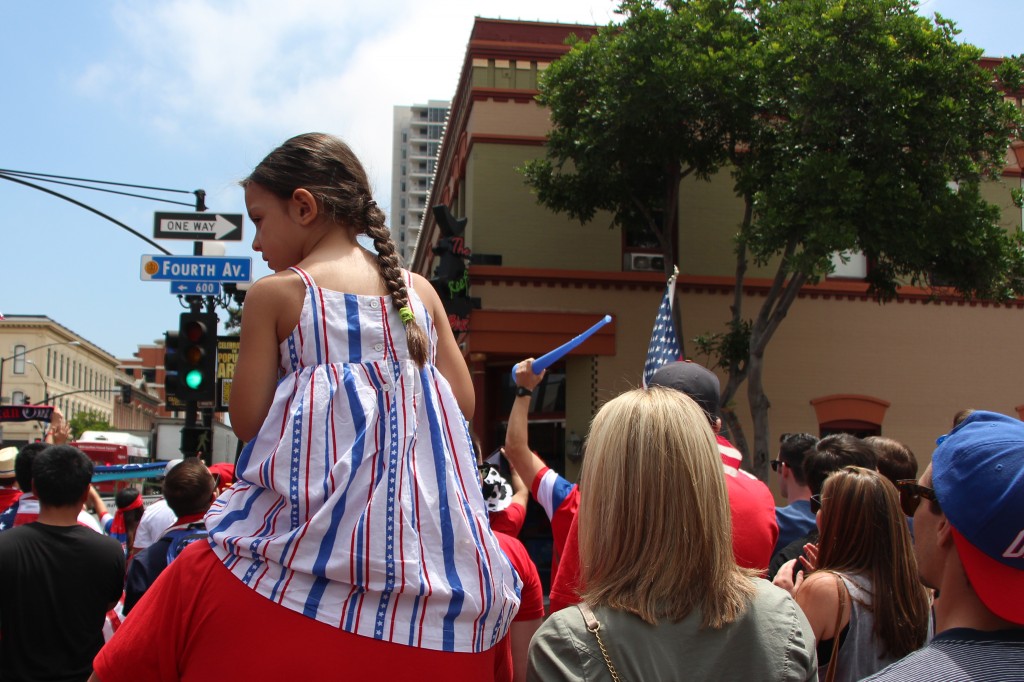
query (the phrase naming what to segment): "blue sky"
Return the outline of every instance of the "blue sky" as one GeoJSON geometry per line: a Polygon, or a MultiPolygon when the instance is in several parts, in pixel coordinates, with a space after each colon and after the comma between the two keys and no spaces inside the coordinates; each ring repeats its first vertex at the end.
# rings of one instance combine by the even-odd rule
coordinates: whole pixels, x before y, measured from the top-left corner
{"type": "MultiPolygon", "coordinates": [[[[343,136],[367,165],[379,204],[390,211],[392,106],[452,97],[474,16],[602,24],[612,19],[615,2],[592,0],[458,0],[363,2],[348,0],[132,0],[0,2],[0,24],[6,28],[0,46],[5,94],[0,112],[0,168],[207,192],[210,211],[245,213],[238,182],[268,151],[292,134],[317,129],[343,136]]],[[[99,217],[63,201],[7,181],[0,181],[0,313],[46,315],[118,357],[130,357],[139,343],[150,343],[176,324],[181,309],[168,284],[140,281],[140,256],[157,252],[152,246],[99,217]]],[[[958,23],[965,39],[995,57],[1024,52],[1019,32],[1024,23],[1022,0],[931,0],[922,3],[922,13],[938,12],[958,23]]],[[[153,212],[186,208],[74,189],[53,187],[152,237],[153,212]]],[[[248,256],[252,231],[247,220],[242,242],[228,244],[227,255],[248,256]]],[[[160,241],[165,248],[177,254],[191,253],[191,241],[160,241]]],[[[268,272],[257,257],[253,271],[257,278],[268,272]]]]}

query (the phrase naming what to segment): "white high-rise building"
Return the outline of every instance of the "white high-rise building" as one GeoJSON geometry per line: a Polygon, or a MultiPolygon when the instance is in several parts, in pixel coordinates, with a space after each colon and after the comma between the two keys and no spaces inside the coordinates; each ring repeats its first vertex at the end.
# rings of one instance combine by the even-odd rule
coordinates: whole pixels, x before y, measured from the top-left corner
{"type": "Polygon", "coordinates": [[[393,166],[390,221],[392,234],[404,263],[411,257],[418,236],[435,171],[436,158],[450,105],[448,101],[430,100],[426,105],[394,106],[393,166]]]}

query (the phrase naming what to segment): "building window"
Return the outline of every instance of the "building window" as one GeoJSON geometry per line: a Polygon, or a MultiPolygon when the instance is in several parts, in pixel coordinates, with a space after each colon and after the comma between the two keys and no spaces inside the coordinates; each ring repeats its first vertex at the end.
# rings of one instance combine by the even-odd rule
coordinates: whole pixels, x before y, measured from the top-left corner
{"type": "Polygon", "coordinates": [[[23,345],[18,345],[14,347],[13,366],[13,374],[25,374],[25,357],[26,347],[23,345]]]}
{"type": "Polygon", "coordinates": [[[850,394],[834,394],[813,399],[809,402],[815,410],[819,428],[819,435],[823,437],[837,433],[848,433],[862,438],[874,435],[878,436],[882,435],[882,426],[889,402],[873,396],[850,394]]]}
{"type": "Polygon", "coordinates": [[[14,391],[12,394],[12,405],[21,405],[25,404],[25,396],[24,392],[20,391],[14,391]]]}
{"type": "Polygon", "coordinates": [[[833,270],[828,276],[829,279],[854,279],[861,280],[865,279],[868,273],[868,263],[865,254],[861,251],[854,252],[848,251],[832,253],[831,260],[833,270]]]}

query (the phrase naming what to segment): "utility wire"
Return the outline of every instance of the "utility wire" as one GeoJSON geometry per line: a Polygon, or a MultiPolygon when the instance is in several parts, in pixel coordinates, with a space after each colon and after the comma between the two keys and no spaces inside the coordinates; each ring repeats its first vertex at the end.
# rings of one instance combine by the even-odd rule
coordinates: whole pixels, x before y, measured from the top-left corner
{"type": "MultiPolygon", "coordinates": [[[[139,194],[91,186],[72,182],[68,182],[57,180],[39,179],[40,182],[74,187],[118,195],[144,199],[170,204],[184,206],[195,209],[194,203],[190,202],[184,202],[139,194]]],[[[5,174],[12,177],[19,177],[33,179],[38,179],[34,175],[15,173],[9,173],[0,169],[0,174],[5,174]]],[[[121,183],[107,183],[133,187],[132,185],[124,185],[121,183]]],[[[178,192],[181,190],[161,190],[178,192]]]]}
{"type": "Polygon", "coordinates": [[[53,178],[61,180],[69,180],[81,182],[119,186],[140,189],[186,194],[194,194],[193,191],[163,188],[158,187],[116,182],[81,178],[40,173],[7,169],[0,169],[1,173],[45,181],[44,178],[53,178]]]}
{"type": "Polygon", "coordinates": [[[6,180],[27,186],[60,198],[96,214],[115,224],[143,240],[166,255],[174,255],[162,246],[123,223],[100,211],[84,203],[55,191],[12,176],[1,170],[0,171],[0,179],[6,180]]]}

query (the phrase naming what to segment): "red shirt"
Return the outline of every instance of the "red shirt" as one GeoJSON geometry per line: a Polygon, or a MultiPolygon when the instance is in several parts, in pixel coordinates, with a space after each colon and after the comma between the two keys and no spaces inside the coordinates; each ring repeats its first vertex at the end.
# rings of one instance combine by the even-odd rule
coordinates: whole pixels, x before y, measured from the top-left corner
{"type": "MultiPolygon", "coordinates": [[[[502,532],[495,531],[500,547],[509,559],[523,582],[520,608],[513,621],[526,621],[544,618],[543,590],[538,571],[524,546],[518,539],[502,532]]],[[[497,644],[495,682],[512,682],[513,664],[511,644],[511,632],[497,644]]]]}
{"type": "Polygon", "coordinates": [[[489,513],[489,523],[493,531],[507,534],[517,538],[524,524],[526,515],[526,509],[523,505],[516,503],[512,503],[506,509],[499,512],[493,512],[489,513]]]}
{"type": "Polygon", "coordinates": [[[161,575],[94,660],[94,670],[102,682],[139,682],[145,680],[205,682],[212,679],[311,680],[343,675],[344,679],[414,679],[420,682],[459,680],[493,680],[497,647],[481,653],[452,653],[411,647],[352,634],[292,611],[253,592],[225,568],[204,541],[191,544],[161,575]]]}
{"type": "Polygon", "coordinates": [[[0,511],[6,510],[17,501],[21,497],[22,493],[19,489],[11,487],[0,487],[0,511]]]}

